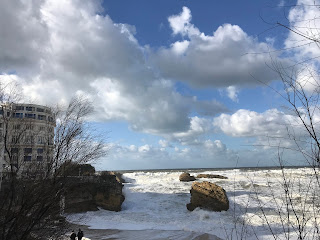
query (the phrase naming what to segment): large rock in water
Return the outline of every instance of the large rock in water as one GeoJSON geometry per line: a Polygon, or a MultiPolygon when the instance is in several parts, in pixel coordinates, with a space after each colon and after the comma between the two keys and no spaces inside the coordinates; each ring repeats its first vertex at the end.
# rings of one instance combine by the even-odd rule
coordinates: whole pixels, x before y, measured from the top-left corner
{"type": "Polygon", "coordinates": [[[187,208],[189,211],[193,211],[196,207],[198,207],[214,211],[227,211],[229,208],[229,203],[225,190],[221,187],[213,183],[208,182],[204,181],[205,182],[196,182],[192,184],[192,187],[190,191],[191,195],[191,199],[189,204],[187,204],[187,208]]]}
{"type": "Polygon", "coordinates": [[[68,177],[66,184],[66,191],[64,195],[64,211],[68,213],[73,213],[98,210],[98,207],[108,210],[115,211],[121,211],[121,206],[125,198],[122,193],[123,184],[117,181],[116,176],[111,174],[103,177],[98,176],[80,177],[68,177]]]}
{"type": "Polygon", "coordinates": [[[199,174],[198,173],[197,178],[212,178],[225,179],[229,179],[226,177],[221,175],[209,174],[199,174]]]}
{"type": "Polygon", "coordinates": [[[179,180],[182,181],[195,181],[196,180],[194,176],[192,176],[188,173],[183,173],[179,176],[179,180]]]}

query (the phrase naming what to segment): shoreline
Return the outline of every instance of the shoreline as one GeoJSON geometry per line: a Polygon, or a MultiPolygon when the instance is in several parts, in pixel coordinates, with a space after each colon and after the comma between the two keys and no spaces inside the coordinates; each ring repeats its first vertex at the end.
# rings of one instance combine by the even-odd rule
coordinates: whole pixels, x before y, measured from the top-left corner
{"type": "Polygon", "coordinates": [[[180,230],[157,230],[153,229],[145,230],[129,230],[107,229],[93,229],[86,225],[82,225],[71,223],[69,222],[68,232],[64,235],[58,240],[69,240],[72,229],[77,232],[79,228],[84,232],[84,236],[83,240],[88,240],[86,239],[95,240],[142,240],[140,239],[157,240],[173,239],[182,240],[220,240],[222,239],[212,234],[204,233],[192,232],[180,230]]]}
{"type": "MultiPolygon", "coordinates": [[[[184,168],[156,169],[137,169],[117,170],[111,170],[109,171],[119,173],[121,174],[125,173],[144,172],[191,172],[212,171],[236,170],[243,170],[241,171],[250,170],[276,170],[281,169],[281,166],[253,166],[249,167],[228,167],[222,168],[224,167],[218,168],[184,168]]],[[[293,165],[295,166],[289,165],[285,165],[287,166],[283,166],[283,168],[288,169],[310,168],[313,168],[313,166],[307,165],[293,165]]],[[[97,172],[101,172],[105,170],[103,170],[97,170],[97,172]]]]}

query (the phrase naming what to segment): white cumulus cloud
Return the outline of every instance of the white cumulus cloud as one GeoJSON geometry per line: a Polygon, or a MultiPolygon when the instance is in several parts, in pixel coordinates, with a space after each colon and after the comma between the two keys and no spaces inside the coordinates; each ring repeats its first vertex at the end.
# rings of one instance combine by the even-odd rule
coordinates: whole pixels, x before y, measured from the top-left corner
{"type": "MultiPolygon", "coordinates": [[[[0,1],[0,25],[1,31],[6,33],[0,35],[0,80],[10,78],[21,85],[25,101],[38,103],[47,105],[59,102],[64,103],[77,93],[82,93],[88,96],[93,102],[96,109],[95,119],[100,121],[119,120],[127,121],[131,129],[142,132],[160,135],[181,132],[189,132],[191,124],[190,112],[194,111],[198,113],[213,116],[226,111],[226,107],[214,100],[210,101],[202,101],[196,100],[191,96],[184,96],[176,91],[172,81],[159,78],[146,61],[145,55],[147,50],[139,44],[135,37],[135,27],[127,24],[116,23],[107,15],[103,14],[103,10],[99,1],[70,1],[66,0],[24,1],[0,1]]],[[[187,42],[182,42],[174,47],[177,54],[183,54],[187,46],[187,42]]]]}
{"type": "MultiPolygon", "coordinates": [[[[308,133],[298,116],[282,112],[276,109],[271,109],[261,113],[244,109],[241,109],[232,114],[222,114],[218,117],[214,119],[213,123],[214,127],[225,134],[233,137],[252,138],[257,139],[253,145],[257,144],[266,147],[290,147],[298,145],[303,148],[308,141],[309,134],[308,133]]],[[[319,124],[320,114],[319,110],[311,107],[313,114],[314,127],[318,130],[319,124]]],[[[303,115],[303,111],[301,108],[301,116],[305,121],[308,126],[309,124],[307,115],[303,115]]]]}
{"type": "MultiPolygon", "coordinates": [[[[268,43],[260,42],[256,39],[248,35],[238,25],[224,24],[214,31],[212,35],[206,35],[191,23],[191,11],[187,7],[183,7],[182,11],[179,15],[174,15],[168,18],[171,27],[174,34],[189,38],[173,43],[169,48],[163,47],[153,54],[153,61],[158,65],[163,76],[169,78],[187,82],[193,86],[200,87],[218,87],[222,88],[233,87],[242,87],[248,85],[257,85],[261,82],[269,82],[276,79],[277,76],[274,71],[267,67],[266,63],[270,62],[270,56],[267,54],[250,54],[254,53],[271,52],[273,49],[268,43]]],[[[230,94],[231,98],[236,99],[236,94],[230,94]]],[[[285,64],[286,60],[278,60],[285,64]]],[[[277,55],[273,57],[277,60],[277,55]]]]}
{"type": "Polygon", "coordinates": [[[276,109],[271,109],[261,113],[244,109],[240,109],[233,114],[221,114],[219,117],[215,118],[213,124],[224,132],[228,135],[236,137],[243,137],[266,136],[283,136],[287,134],[287,128],[293,124],[297,124],[297,118],[292,115],[288,115],[276,109]]]}

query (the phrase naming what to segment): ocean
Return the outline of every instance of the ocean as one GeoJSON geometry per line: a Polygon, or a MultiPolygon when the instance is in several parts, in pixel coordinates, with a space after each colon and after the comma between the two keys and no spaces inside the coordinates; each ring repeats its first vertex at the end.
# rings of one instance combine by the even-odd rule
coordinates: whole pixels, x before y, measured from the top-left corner
{"type": "MultiPolygon", "coordinates": [[[[305,234],[305,239],[311,239],[318,235],[313,231],[317,230],[320,205],[319,188],[315,174],[314,169],[305,167],[287,168],[283,171],[278,168],[209,169],[165,170],[123,171],[123,177],[126,181],[123,191],[126,198],[122,206],[122,212],[113,212],[100,209],[99,211],[67,215],[67,219],[72,223],[86,225],[91,229],[145,230],[182,231],[187,235],[181,235],[179,239],[188,239],[191,233],[208,233],[223,239],[275,239],[274,236],[279,239],[297,239],[299,235],[305,234]],[[229,179],[197,179],[197,181],[209,181],[217,184],[225,189],[229,199],[230,207],[228,211],[214,212],[198,208],[191,212],[187,210],[186,204],[190,202],[190,191],[192,182],[179,182],[179,174],[187,172],[196,177],[199,173],[224,175],[229,179]]],[[[158,238],[150,235],[146,239],[177,239],[169,237],[158,238]]]]}

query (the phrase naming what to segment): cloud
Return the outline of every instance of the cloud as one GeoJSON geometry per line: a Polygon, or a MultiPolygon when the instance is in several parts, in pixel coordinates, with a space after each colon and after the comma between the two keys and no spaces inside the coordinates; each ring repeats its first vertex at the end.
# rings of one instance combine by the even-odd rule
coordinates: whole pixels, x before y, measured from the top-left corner
{"type": "Polygon", "coordinates": [[[230,99],[235,102],[238,102],[238,94],[239,90],[234,86],[230,86],[226,88],[227,94],[230,99]]]}
{"type": "MultiPolygon", "coordinates": [[[[149,145],[135,146],[137,145],[125,146],[114,144],[113,145],[107,157],[102,159],[96,166],[99,169],[117,170],[136,169],[156,169],[169,168],[173,169],[180,168],[205,168],[228,167],[232,168],[239,167],[258,166],[256,167],[266,166],[279,165],[277,158],[277,152],[272,149],[263,148],[255,149],[246,148],[246,149],[234,151],[230,149],[220,140],[216,140],[206,139],[195,146],[181,147],[176,147],[171,151],[163,151],[163,147],[157,147],[149,145]]],[[[285,152],[283,157],[290,160],[285,163],[295,165],[299,164],[302,165],[306,162],[302,162],[303,157],[298,153],[294,152],[285,152]]]]}
{"type": "Polygon", "coordinates": [[[175,147],[175,151],[163,151],[163,146],[157,147],[149,145],[144,145],[138,146],[134,145],[128,146],[122,146],[117,144],[113,144],[107,158],[103,159],[98,167],[99,168],[106,169],[160,169],[164,167],[169,168],[174,168],[203,167],[212,167],[216,164],[224,161],[228,166],[236,166],[236,155],[231,151],[227,149],[225,145],[219,140],[211,141],[213,140],[207,140],[200,143],[196,146],[184,147],[175,147]]]}
{"type": "Polygon", "coordinates": [[[145,145],[144,145],[138,148],[138,151],[141,153],[145,153],[150,151],[151,147],[147,144],[145,145]]]}
{"type": "Polygon", "coordinates": [[[172,145],[170,145],[170,143],[166,140],[160,139],[159,141],[159,145],[163,148],[172,147],[172,145]]]}
{"type": "Polygon", "coordinates": [[[174,35],[175,34],[181,34],[182,36],[189,35],[198,34],[200,33],[198,29],[191,24],[190,22],[192,18],[190,9],[186,7],[184,7],[183,6],[182,11],[179,15],[174,15],[169,17],[168,20],[172,29],[174,35]]]}
{"type": "MultiPolygon", "coordinates": [[[[299,145],[302,149],[309,142],[308,138],[310,137],[298,116],[295,114],[285,113],[275,109],[271,109],[261,113],[256,112],[244,109],[240,109],[233,114],[222,114],[218,117],[214,118],[213,124],[216,129],[229,136],[245,138],[253,138],[256,140],[250,144],[255,145],[261,145],[267,148],[270,147],[290,147],[299,145]]],[[[318,120],[320,120],[320,115],[319,110],[310,107],[313,113],[314,127],[318,129],[318,120]]],[[[309,124],[307,117],[302,114],[302,118],[309,124]]],[[[303,113],[303,109],[301,109],[301,113],[303,113]]]]}
{"type": "Polygon", "coordinates": [[[205,134],[209,134],[212,130],[212,125],[210,119],[202,118],[196,116],[191,118],[190,126],[189,130],[181,132],[174,133],[167,136],[167,138],[171,140],[172,141],[176,141],[182,144],[183,145],[198,145],[199,142],[198,137],[205,134]]]}
{"type": "Polygon", "coordinates": [[[270,109],[263,113],[259,113],[243,109],[240,109],[231,115],[227,114],[222,114],[218,117],[214,119],[214,126],[217,127],[226,134],[231,136],[238,137],[269,136],[267,135],[276,136],[283,136],[286,132],[286,126],[290,124],[294,117],[290,115],[286,115],[276,109],[270,109]]]}
{"type": "Polygon", "coordinates": [[[173,90],[166,82],[156,81],[149,86],[136,86],[134,91],[125,88],[127,86],[110,79],[99,79],[92,83],[93,87],[98,90],[96,95],[98,99],[104,99],[99,104],[97,100],[96,108],[102,119],[112,119],[125,120],[129,122],[132,129],[136,131],[141,131],[153,134],[168,133],[176,131],[186,131],[189,127],[190,121],[188,116],[189,114],[189,108],[185,100],[189,101],[173,90]]]}
{"type": "Polygon", "coordinates": [[[295,6],[291,8],[288,15],[288,19],[290,24],[290,28],[299,33],[289,31],[287,39],[285,41],[285,48],[293,48],[289,51],[294,53],[297,61],[301,62],[307,59],[316,58],[312,60],[319,63],[319,59],[320,49],[317,43],[309,39],[314,39],[318,40],[319,36],[318,27],[320,23],[320,18],[319,20],[320,13],[319,6],[320,2],[312,0],[298,0],[295,6]]]}
{"type": "MultiPolygon", "coordinates": [[[[214,116],[227,110],[224,105],[214,100],[206,101],[200,101],[191,96],[184,96],[175,90],[173,82],[159,77],[147,61],[147,49],[140,45],[135,37],[135,27],[127,24],[116,23],[107,15],[102,14],[103,10],[99,1],[56,1],[52,0],[23,2],[15,0],[0,2],[0,19],[5,17],[10,20],[0,21],[1,27],[6,32],[0,36],[0,64],[3,68],[0,79],[9,78],[21,84],[25,101],[48,105],[59,102],[64,104],[76,93],[86,94],[93,101],[95,108],[95,120],[105,121],[114,120],[126,120],[132,130],[159,135],[165,135],[190,131],[191,123],[190,113],[193,111],[208,116],[214,116]]],[[[187,46],[187,43],[176,44],[176,53],[181,54],[187,46]]]]}
{"type": "Polygon", "coordinates": [[[204,100],[200,101],[196,98],[198,97],[193,97],[191,101],[188,101],[189,106],[191,107],[193,111],[197,112],[199,115],[204,116],[211,116],[209,117],[216,116],[218,112],[219,113],[224,112],[228,112],[229,110],[228,108],[221,103],[215,100],[204,100]]]}
{"type": "Polygon", "coordinates": [[[111,119],[125,120],[130,124],[130,128],[137,131],[163,136],[163,135],[170,136],[175,133],[188,132],[192,131],[192,118],[189,117],[191,110],[207,116],[214,116],[220,113],[228,110],[225,106],[215,101],[199,101],[195,98],[185,97],[173,90],[172,83],[164,80],[151,82],[149,86],[136,86],[134,91],[128,89],[120,83],[111,79],[100,79],[95,81],[91,84],[97,91],[96,96],[96,107],[97,115],[103,120],[113,120],[111,119]]]}
{"type": "Polygon", "coordinates": [[[59,102],[67,102],[75,93],[86,93],[96,106],[94,120],[101,121],[123,120],[127,122],[132,130],[152,134],[163,137],[158,146],[147,145],[113,146],[110,161],[120,161],[128,168],[134,168],[140,164],[148,168],[166,166],[170,167],[187,166],[197,166],[212,167],[228,158],[228,166],[234,166],[238,155],[229,149],[222,141],[208,138],[215,128],[228,135],[238,137],[283,136],[286,132],[285,125],[291,117],[273,109],[263,113],[258,113],[247,110],[240,110],[233,114],[223,114],[212,121],[212,118],[228,111],[227,107],[214,99],[200,100],[193,96],[186,96],[178,92],[174,84],[176,80],[185,81],[196,87],[214,87],[225,88],[229,98],[237,102],[239,89],[246,85],[260,84],[249,75],[258,76],[258,80],[268,82],[275,79],[274,74],[265,64],[269,58],[261,54],[244,54],[252,52],[263,52],[271,50],[267,43],[262,43],[247,34],[237,25],[225,24],[221,26],[211,35],[206,35],[191,23],[191,11],[184,6],[181,14],[172,16],[168,19],[174,35],[183,39],[175,42],[170,46],[154,50],[140,45],[135,37],[136,31],[135,27],[127,24],[116,23],[107,15],[102,14],[103,10],[99,1],[64,0],[26,1],[13,0],[0,2],[0,28],[5,34],[0,34],[0,76],[1,82],[13,81],[21,84],[21,91],[26,101],[48,104],[59,102]],[[169,151],[162,150],[169,147],[169,151]]]}
{"type": "Polygon", "coordinates": [[[204,142],[204,146],[211,151],[218,152],[223,152],[227,150],[226,145],[224,144],[219,140],[217,140],[213,141],[209,139],[204,142]]]}
{"type": "Polygon", "coordinates": [[[288,15],[289,24],[289,28],[294,31],[289,31],[288,35],[284,43],[288,55],[290,54],[295,63],[288,69],[280,69],[281,72],[285,77],[291,74],[297,84],[299,84],[298,88],[302,87],[307,93],[314,92],[319,92],[320,81],[319,78],[319,67],[320,62],[319,57],[320,53],[320,49],[318,44],[319,36],[320,12],[319,7],[320,2],[311,0],[298,0],[296,5],[291,8],[288,15]]]}
{"type": "MultiPolygon", "coordinates": [[[[176,41],[169,48],[164,47],[160,48],[157,52],[152,55],[152,59],[159,68],[164,77],[181,81],[186,82],[196,87],[213,87],[226,88],[231,86],[236,87],[242,87],[248,85],[257,85],[261,82],[269,82],[276,79],[276,75],[271,69],[267,67],[266,63],[270,61],[270,56],[265,54],[250,54],[257,53],[269,52],[273,50],[271,46],[248,35],[237,25],[225,24],[221,26],[211,35],[206,35],[191,23],[191,10],[184,6],[181,13],[168,18],[173,34],[188,38],[181,41],[176,41]]],[[[282,59],[281,62],[286,63],[282,59]]]]}
{"type": "Polygon", "coordinates": [[[13,71],[19,69],[29,73],[29,69],[39,69],[40,67],[42,54],[47,45],[48,37],[48,31],[46,23],[41,21],[41,13],[40,8],[43,1],[30,0],[32,1],[23,1],[14,0],[10,1],[0,1],[0,27],[1,31],[0,42],[0,73],[3,72],[13,71]]]}
{"type": "MultiPolygon", "coordinates": [[[[12,21],[1,21],[1,28],[8,34],[1,34],[0,39],[1,49],[8,50],[9,54],[0,50],[0,59],[11,66],[2,70],[6,72],[13,72],[26,82],[21,84],[35,90],[37,84],[56,81],[60,83],[60,97],[69,97],[77,91],[90,89],[90,83],[100,77],[110,77],[120,80],[127,79],[133,86],[138,81],[147,81],[147,71],[141,71],[138,79],[131,77],[131,73],[136,71],[135,66],[142,67],[144,60],[143,53],[130,32],[130,25],[116,24],[107,16],[99,15],[100,7],[96,1],[71,1],[48,1],[28,1],[28,4],[20,1],[4,1],[0,8],[1,16],[10,16],[12,21]],[[24,70],[28,68],[27,76],[24,70]],[[40,41],[36,36],[41,36],[40,41]],[[36,29],[39,33],[35,34],[36,29]]],[[[40,91],[34,91],[28,95],[38,100],[44,94],[40,91]]],[[[48,102],[54,102],[56,97],[54,92],[46,96],[48,102]]]]}
{"type": "Polygon", "coordinates": [[[310,64],[301,66],[301,68],[297,72],[295,82],[297,89],[302,89],[306,91],[306,93],[311,93],[316,92],[318,93],[320,89],[320,81],[319,72],[315,64],[311,63],[310,64]]]}
{"type": "Polygon", "coordinates": [[[171,45],[172,49],[172,52],[178,56],[184,54],[187,49],[188,49],[189,45],[190,42],[186,40],[182,41],[178,41],[174,43],[171,45]]]}

